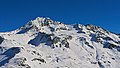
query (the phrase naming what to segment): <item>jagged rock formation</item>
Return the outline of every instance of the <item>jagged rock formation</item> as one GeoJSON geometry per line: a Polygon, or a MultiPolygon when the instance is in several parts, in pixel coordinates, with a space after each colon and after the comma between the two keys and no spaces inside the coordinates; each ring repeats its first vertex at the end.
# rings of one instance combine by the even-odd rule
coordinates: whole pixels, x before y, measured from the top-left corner
{"type": "Polygon", "coordinates": [[[14,31],[8,32],[0,33],[0,68],[89,68],[120,68],[120,35],[108,31],[100,27],[96,26],[90,24],[86,25],[77,24],[73,25],[68,25],[61,23],[63,22],[54,21],[49,18],[45,18],[39,17],[34,20],[32,20],[22,27],[14,31]]]}

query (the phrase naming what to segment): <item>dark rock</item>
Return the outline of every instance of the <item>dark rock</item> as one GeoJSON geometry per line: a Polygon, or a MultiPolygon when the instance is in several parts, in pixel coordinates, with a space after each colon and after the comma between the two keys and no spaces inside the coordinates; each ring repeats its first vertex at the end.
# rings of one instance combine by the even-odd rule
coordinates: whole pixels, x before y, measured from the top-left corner
{"type": "Polygon", "coordinates": [[[4,41],[4,37],[3,39],[0,35],[0,44],[4,41]]]}
{"type": "Polygon", "coordinates": [[[66,37],[67,40],[71,40],[72,38],[72,36],[70,35],[66,37]]]}
{"type": "Polygon", "coordinates": [[[68,44],[67,40],[62,40],[61,44],[62,43],[63,46],[64,44],[66,48],[70,48],[69,43],[68,44]]]}
{"type": "Polygon", "coordinates": [[[115,60],[115,58],[111,58],[114,60],[115,60]]]}
{"type": "Polygon", "coordinates": [[[86,33],[83,31],[82,24],[80,28],[80,24],[77,24],[72,27],[74,28],[79,31],[76,33],[86,33]]]}
{"type": "Polygon", "coordinates": [[[97,62],[91,62],[91,64],[97,64],[97,62]]]}
{"type": "Polygon", "coordinates": [[[117,46],[108,42],[104,44],[104,48],[107,48],[112,49],[116,47],[117,46]]]}
{"type": "Polygon", "coordinates": [[[53,44],[55,44],[59,42],[60,42],[60,38],[58,37],[54,37],[53,40],[53,44]]]}
{"type": "Polygon", "coordinates": [[[51,32],[54,32],[56,30],[52,27],[49,27],[51,32]]]}
{"type": "Polygon", "coordinates": [[[120,46],[118,46],[108,42],[106,42],[103,47],[104,48],[106,48],[113,49],[113,48],[120,52],[120,46]]]}
{"type": "Polygon", "coordinates": [[[46,61],[44,59],[40,58],[35,58],[31,61],[37,61],[35,60],[42,62],[42,63],[46,63],[46,61]]]}
{"type": "Polygon", "coordinates": [[[98,61],[98,64],[100,68],[104,68],[104,67],[101,62],[98,61]]]}
{"type": "Polygon", "coordinates": [[[91,48],[94,49],[94,47],[90,45],[87,45],[91,48]]]}
{"type": "Polygon", "coordinates": [[[80,37],[80,41],[86,41],[86,38],[82,37],[80,37]]]}
{"type": "Polygon", "coordinates": [[[111,63],[109,60],[108,63],[111,63]]]}

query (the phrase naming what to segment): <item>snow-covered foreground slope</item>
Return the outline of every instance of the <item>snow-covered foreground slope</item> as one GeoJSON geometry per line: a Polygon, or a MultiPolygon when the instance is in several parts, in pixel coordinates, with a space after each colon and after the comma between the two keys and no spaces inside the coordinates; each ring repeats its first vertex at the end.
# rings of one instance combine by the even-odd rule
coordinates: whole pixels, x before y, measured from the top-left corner
{"type": "Polygon", "coordinates": [[[120,68],[120,35],[115,34],[101,28],[97,26],[91,25],[83,25],[79,24],[71,25],[67,25],[60,22],[54,21],[48,18],[43,18],[39,17],[29,22],[25,25],[19,29],[15,30],[10,32],[0,33],[0,68],[120,68]]]}

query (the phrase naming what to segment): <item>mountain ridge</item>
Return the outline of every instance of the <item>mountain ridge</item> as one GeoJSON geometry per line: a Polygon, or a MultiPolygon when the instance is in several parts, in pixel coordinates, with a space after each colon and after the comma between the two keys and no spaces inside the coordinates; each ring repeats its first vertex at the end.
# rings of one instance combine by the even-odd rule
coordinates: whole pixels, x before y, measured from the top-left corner
{"type": "Polygon", "coordinates": [[[0,63],[0,67],[3,68],[11,68],[9,67],[16,68],[89,68],[87,67],[96,68],[119,68],[120,66],[119,64],[120,60],[120,36],[117,34],[113,33],[98,26],[95,26],[91,24],[85,25],[80,24],[76,24],[72,25],[64,24],[61,22],[55,21],[49,18],[38,17],[34,20],[32,20],[25,25],[20,28],[10,32],[0,33],[0,58],[1,56],[0,63]]]}

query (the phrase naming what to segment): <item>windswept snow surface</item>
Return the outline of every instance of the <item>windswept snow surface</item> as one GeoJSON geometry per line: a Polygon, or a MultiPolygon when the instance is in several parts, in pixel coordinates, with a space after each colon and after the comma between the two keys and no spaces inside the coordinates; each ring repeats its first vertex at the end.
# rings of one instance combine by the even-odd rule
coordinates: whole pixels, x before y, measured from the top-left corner
{"type": "Polygon", "coordinates": [[[73,25],[68,25],[61,23],[63,22],[54,21],[49,18],[45,18],[39,17],[34,20],[32,20],[22,27],[13,31],[9,32],[0,33],[0,68],[120,68],[120,36],[114,33],[108,31],[100,27],[96,26],[90,24],[86,25],[77,24],[73,25]]]}

